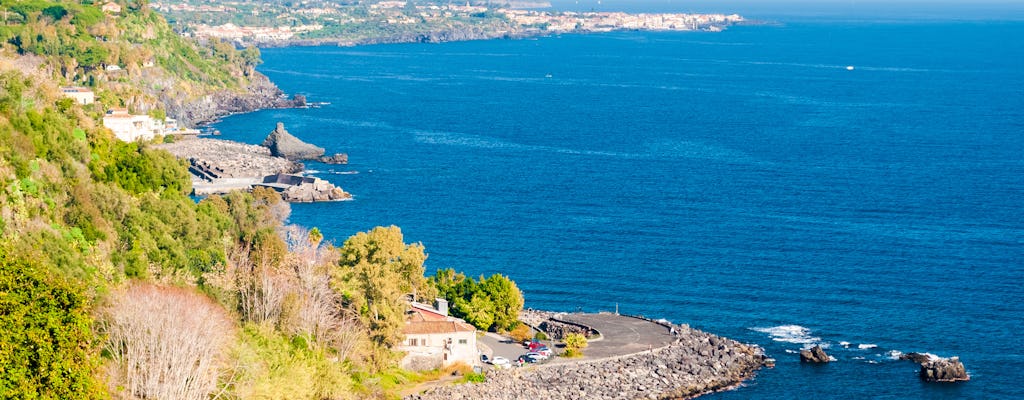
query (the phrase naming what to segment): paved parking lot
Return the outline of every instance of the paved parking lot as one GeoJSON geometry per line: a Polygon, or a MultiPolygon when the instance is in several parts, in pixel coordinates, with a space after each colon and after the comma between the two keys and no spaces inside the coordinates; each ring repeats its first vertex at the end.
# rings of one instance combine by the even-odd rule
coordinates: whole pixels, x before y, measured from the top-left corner
{"type": "MultiPolygon", "coordinates": [[[[550,362],[559,363],[587,359],[602,358],[634,353],[671,344],[674,338],[668,328],[649,321],[607,313],[599,314],[562,314],[561,319],[593,327],[603,334],[597,341],[591,341],[584,351],[585,357],[574,359],[555,358],[550,362]]],[[[521,343],[511,343],[508,339],[493,333],[487,333],[477,341],[485,346],[482,352],[490,358],[501,356],[514,362],[519,356],[529,352],[521,343]]],[[[560,351],[553,342],[547,341],[546,344],[556,352],[560,351]]]]}
{"type": "Polygon", "coordinates": [[[584,351],[585,358],[601,358],[634,353],[653,348],[658,348],[672,343],[674,337],[666,327],[649,321],[607,313],[598,314],[563,314],[562,319],[592,327],[598,330],[603,336],[600,340],[591,342],[584,351]]]}

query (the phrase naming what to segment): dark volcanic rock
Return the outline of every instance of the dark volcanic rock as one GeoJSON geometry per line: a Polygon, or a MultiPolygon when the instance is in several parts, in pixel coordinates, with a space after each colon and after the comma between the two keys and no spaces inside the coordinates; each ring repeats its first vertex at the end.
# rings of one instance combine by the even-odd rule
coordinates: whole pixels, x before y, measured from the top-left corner
{"type": "Polygon", "coordinates": [[[926,354],[913,352],[905,354],[899,356],[899,360],[909,360],[919,364],[923,364],[931,361],[932,357],[926,354]]]}
{"type": "Polygon", "coordinates": [[[323,156],[319,158],[319,161],[326,164],[347,164],[348,160],[347,154],[343,153],[337,153],[332,156],[323,156]]]}
{"type": "Polygon", "coordinates": [[[181,93],[170,91],[162,92],[159,97],[169,115],[177,119],[182,126],[194,126],[227,115],[264,109],[304,107],[306,105],[304,97],[297,95],[292,99],[287,98],[283,92],[264,75],[254,72],[250,77],[250,83],[241,90],[224,89],[196,99],[190,99],[181,93]]]}
{"type": "Polygon", "coordinates": [[[820,346],[815,346],[808,350],[801,350],[800,355],[801,362],[816,363],[827,363],[831,361],[829,357],[820,346]]]}
{"type": "Polygon", "coordinates": [[[944,358],[934,359],[921,364],[920,375],[921,379],[930,382],[947,382],[968,381],[970,378],[965,369],[964,365],[960,362],[958,357],[953,357],[949,358],[944,358]]]}
{"type": "Polygon", "coordinates": [[[287,132],[282,122],[278,122],[275,129],[268,134],[262,145],[270,149],[272,155],[292,160],[318,159],[326,153],[323,148],[310,144],[304,142],[287,132]]]}

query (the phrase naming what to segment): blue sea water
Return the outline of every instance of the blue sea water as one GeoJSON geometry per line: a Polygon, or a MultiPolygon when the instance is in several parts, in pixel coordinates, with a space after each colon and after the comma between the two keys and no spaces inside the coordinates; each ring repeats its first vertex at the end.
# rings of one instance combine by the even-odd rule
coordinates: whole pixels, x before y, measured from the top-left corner
{"type": "Polygon", "coordinates": [[[517,281],[530,307],[557,310],[613,310],[668,319],[765,347],[779,362],[739,389],[711,398],[1024,398],[1024,338],[1024,41],[1024,22],[913,22],[802,21],[775,26],[737,26],[721,33],[620,33],[458,43],[266,49],[261,69],[285,90],[327,104],[320,108],[264,111],[229,117],[216,125],[225,138],[258,144],[279,120],[296,136],[351,157],[349,166],[308,163],[307,167],[356,195],[354,202],[293,204],[290,222],[320,229],[338,244],[355,232],[390,224],[401,226],[408,242],[423,242],[429,254],[428,270],[451,267],[473,275],[503,273],[517,281]],[[917,351],[961,357],[974,379],[958,385],[919,382],[914,363],[892,360],[891,351],[917,351]],[[795,351],[810,343],[825,343],[838,362],[823,366],[800,365],[795,351]]]}

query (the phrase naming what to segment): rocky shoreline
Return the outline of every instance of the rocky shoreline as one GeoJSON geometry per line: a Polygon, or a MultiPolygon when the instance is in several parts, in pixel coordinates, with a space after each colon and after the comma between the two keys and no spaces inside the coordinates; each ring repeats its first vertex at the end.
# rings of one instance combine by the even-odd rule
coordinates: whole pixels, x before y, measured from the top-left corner
{"type": "Polygon", "coordinates": [[[297,95],[290,98],[279,88],[264,75],[254,72],[250,77],[250,84],[243,89],[222,89],[195,100],[189,101],[167,96],[161,98],[167,113],[177,119],[182,126],[198,126],[228,115],[251,112],[263,109],[284,108],[298,108],[307,106],[305,97],[297,95]]]}
{"type": "MultiPolygon", "coordinates": [[[[436,388],[425,393],[406,397],[407,400],[450,400],[488,398],[519,399],[667,399],[690,398],[736,387],[752,377],[768,360],[760,347],[744,344],[682,325],[673,325],[651,320],[676,331],[675,340],[669,345],[635,353],[611,357],[546,364],[507,370],[495,369],[487,372],[485,382],[436,388]]],[[[543,311],[528,317],[526,323],[539,325],[544,322],[543,311]]]]}

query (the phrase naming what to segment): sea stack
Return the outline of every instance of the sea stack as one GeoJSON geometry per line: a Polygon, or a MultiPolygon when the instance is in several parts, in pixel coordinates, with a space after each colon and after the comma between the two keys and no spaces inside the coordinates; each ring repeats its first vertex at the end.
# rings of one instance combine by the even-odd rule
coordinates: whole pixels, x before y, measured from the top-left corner
{"type": "Polygon", "coordinates": [[[817,345],[810,349],[800,350],[800,356],[801,362],[812,363],[827,363],[831,361],[830,357],[824,351],[821,347],[817,345]]]}
{"type": "Polygon", "coordinates": [[[305,142],[290,134],[284,127],[283,122],[277,122],[275,129],[268,134],[262,145],[268,148],[273,156],[285,158],[289,160],[297,160],[318,159],[325,154],[325,149],[305,142]]]}

